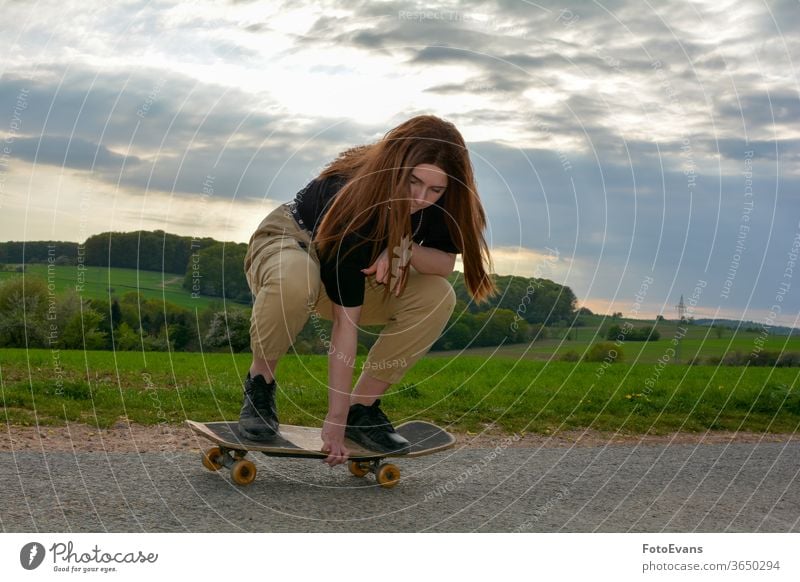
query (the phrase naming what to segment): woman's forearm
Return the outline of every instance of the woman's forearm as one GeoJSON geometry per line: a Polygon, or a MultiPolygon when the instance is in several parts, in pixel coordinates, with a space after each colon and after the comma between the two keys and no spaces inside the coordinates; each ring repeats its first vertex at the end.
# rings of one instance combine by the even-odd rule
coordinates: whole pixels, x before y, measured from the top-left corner
{"type": "Polygon", "coordinates": [[[357,328],[361,307],[347,308],[333,304],[333,323],[328,364],[328,415],[336,418],[345,422],[349,410],[357,343],[357,328]]]}
{"type": "Polygon", "coordinates": [[[410,263],[419,273],[440,275],[446,277],[452,273],[454,268],[456,255],[439,250],[434,248],[422,246],[416,243],[413,243],[410,263]]]}

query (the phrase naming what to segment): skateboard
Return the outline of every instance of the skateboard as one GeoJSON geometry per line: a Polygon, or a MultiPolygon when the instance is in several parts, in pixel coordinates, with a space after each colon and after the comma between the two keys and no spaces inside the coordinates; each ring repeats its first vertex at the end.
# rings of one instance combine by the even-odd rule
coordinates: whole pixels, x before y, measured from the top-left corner
{"type": "MultiPolygon", "coordinates": [[[[253,462],[245,458],[249,451],[260,452],[267,456],[323,459],[329,456],[321,451],[322,443],[320,428],[289,425],[280,425],[280,435],[268,441],[253,441],[239,435],[238,422],[220,422],[202,423],[186,419],[186,424],[194,431],[217,445],[205,451],[202,456],[203,465],[213,472],[225,467],[229,469],[233,482],[242,486],[250,485],[256,478],[257,469],[253,462]]],[[[350,451],[348,467],[353,476],[364,477],[370,473],[374,474],[378,484],[385,488],[392,488],[400,481],[400,470],[395,464],[382,462],[387,458],[398,457],[413,458],[428,455],[454,447],[456,441],[454,436],[434,424],[422,421],[410,421],[396,427],[396,431],[411,443],[409,452],[401,454],[372,451],[346,438],[345,447],[350,451]]]]}

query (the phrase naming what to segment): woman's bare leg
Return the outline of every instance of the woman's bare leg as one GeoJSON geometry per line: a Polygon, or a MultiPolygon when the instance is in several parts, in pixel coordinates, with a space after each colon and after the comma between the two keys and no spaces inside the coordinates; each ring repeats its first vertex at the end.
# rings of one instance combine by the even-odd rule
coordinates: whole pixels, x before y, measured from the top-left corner
{"type": "Polygon", "coordinates": [[[259,375],[262,375],[268,384],[272,382],[275,376],[274,371],[279,360],[278,359],[272,360],[265,360],[259,357],[254,354],[252,364],[249,371],[252,379],[259,375]]]}
{"type": "Polygon", "coordinates": [[[391,383],[380,380],[367,375],[365,372],[362,372],[357,383],[355,388],[351,394],[350,401],[351,404],[360,404],[368,406],[383,395],[391,385],[391,383]]]}

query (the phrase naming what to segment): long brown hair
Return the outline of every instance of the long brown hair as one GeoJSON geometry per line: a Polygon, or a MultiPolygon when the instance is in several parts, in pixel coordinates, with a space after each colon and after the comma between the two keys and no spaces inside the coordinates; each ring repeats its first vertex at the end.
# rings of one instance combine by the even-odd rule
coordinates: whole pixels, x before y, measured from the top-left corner
{"type": "MultiPolygon", "coordinates": [[[[448,182],[442,204],[450,237],[462,253],[466,288],[476,302],[484,302],[497,291],[491,275],[491,258],[483,233],[486,226],[486,216],[480,201],[467,148],[462,136],[453,124],[431,115],[421,115],[410,119],[386,133],[382,139],[372,144],[359,146],[344,151],[321,172],[320,178],[342,174],[347,180],[320,224],[316,234],[316,245],[322,254],[339,252],[343,237],[356,231],[366,237],[360,244],[373,244],[371,264],[384,248],[400,249],[402,240],[411,238],[410,203],[410,181],[412,169],[421,164],[434,164],[448,176],[448,182]],[[386,244],[381,248],[376,243],[386,240],[386,244]]],[[[408,269],[401,269],[398,285],[404,287],[408,269]]],[[[394,283],[390,278],[385,290],[387,295],[394,283]]]]}

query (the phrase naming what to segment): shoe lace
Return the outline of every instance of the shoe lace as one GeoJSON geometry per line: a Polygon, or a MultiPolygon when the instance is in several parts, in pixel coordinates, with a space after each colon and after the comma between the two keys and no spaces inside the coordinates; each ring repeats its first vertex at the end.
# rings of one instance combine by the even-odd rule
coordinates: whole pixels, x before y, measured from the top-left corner
{"type": "Polygon", "coordinates": [[[251,400],[255,408],[259,410],[269,407],[269,398],[267,393],[263,390],[254,390],[251,394],[251,400]]]}
{"type": "Polygon", "coordinates": [[[379,406],[379,400],[376,400],[370,408],[370,420],[373,420],[374,428],[385,429],[390,431],[394,431],[394,428],[388,418],[379,406]]]}
{"type": "Polygon", "coordinates": [[[258,386],[257,387],[254,382],[252,388],[249,392],[249,395],[254,407],[259,411],[268,410],[273,413],[275,409],[274,398],[274,393],[275,389],[274,385],[258,386]]]}

